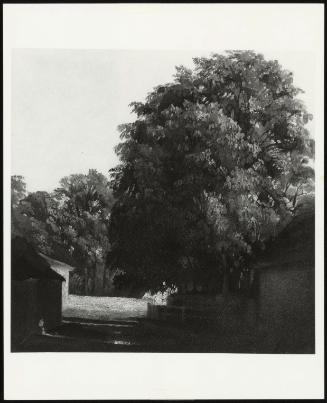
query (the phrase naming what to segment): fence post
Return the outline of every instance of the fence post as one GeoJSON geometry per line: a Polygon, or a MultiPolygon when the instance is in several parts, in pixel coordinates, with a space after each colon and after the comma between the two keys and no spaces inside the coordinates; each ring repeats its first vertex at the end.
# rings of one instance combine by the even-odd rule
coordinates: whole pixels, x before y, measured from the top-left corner
{"type": "Polygon", "coordinates": [[[185,319],[185,306],[182,306],[182,321],[186,320],[185,319]]]}

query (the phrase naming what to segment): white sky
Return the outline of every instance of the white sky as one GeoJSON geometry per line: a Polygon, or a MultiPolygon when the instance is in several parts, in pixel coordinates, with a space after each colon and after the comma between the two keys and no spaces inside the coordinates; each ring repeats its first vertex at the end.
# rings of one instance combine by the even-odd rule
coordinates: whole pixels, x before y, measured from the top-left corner
{"type": "MultiPolygon", "coordinates": [[[[43,190],[52,191],[62,177],[74,173],[86,173],[88,169],[95,168],[105,174],[118,163],[113,147],[120,141],[117,125],[133,120],[134,116],[130,112],[129,103],[133,101],[143,101],[146,95],[154,86],[171,81],[175,70],[174,66],[182,64],[192,68],[192,57],[208,56],[211,52],[191,51],[159,51],[137,50],[130,51],[108,50],[69,50],[15,49],[12,54],[12,174],[23,175],[26,179],[28,191],[43,190]]],[[[286,68],[293,71],[295,84],[306,91],[303,98],[310,112],[314,114],[314,87],[312,78],[315,73],[315,62],[312,54],[305,52],[265,52],[259,49],[267,58],[277,59],[286,68]]],[[[218,49],[213,51],[222,52],[218,49]]]]}

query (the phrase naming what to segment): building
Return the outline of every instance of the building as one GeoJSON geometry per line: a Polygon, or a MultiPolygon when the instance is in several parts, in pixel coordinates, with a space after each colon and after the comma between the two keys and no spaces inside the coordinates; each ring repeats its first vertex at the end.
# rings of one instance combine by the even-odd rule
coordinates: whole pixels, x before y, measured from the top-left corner
{"type": "Polygon", "coordinates": [[[68,306],[69,294],[69,284],[70,272],[74,270],[75,269],[71,266],[67,264],[49,257],[42,254],[40,254],[49,264],[52,270],[54,271],[64,278],[65,280],[62,284],[62,310],[63,310],[68,306]]]}
{"type": "Polygon", "coordinates": [[[62,284],[66,279],[52,269],[46,259],[38,254],[32,244],[20,237],[16,237],[12,239],[11,260],[11,332],[12,350],[19,350],[19,345],[31,335],[37,333],[53,329],[61,324],[62,314],[62,284]]]}
{"type": "Polygon", "coordinates": [[[258,305],[256,311],[260,330],[257,335],[261,337],[264,333],[264,345],[260,346],[260,350],[270,351],[278,353],[315,353],[315,252],[314,213],[309,212],[295,218],[281,234],[277,240],[271,245],[267,254],[258,260],[256,268],[259,273],[259,286],[258,305]]]}
{"type": "Polygon", "coordinates": [[[251,270],[254,274],[250,293],[221,293],[214,298],[209,296],[201,295],[173,295],[168,301],[168,306],[148,304],[148,318],[172,321],[184,321],[188,319],[204,319],[212,323],[217,322],[219,329],[219,348],[221,352],[258,353],[291,353],[298,354],[302,353],[313,354],[315,350],[315,218],[314,211],[309,208],[294,218],[275,240],[268,244],[266,249],[258,256],[251,270]]]}

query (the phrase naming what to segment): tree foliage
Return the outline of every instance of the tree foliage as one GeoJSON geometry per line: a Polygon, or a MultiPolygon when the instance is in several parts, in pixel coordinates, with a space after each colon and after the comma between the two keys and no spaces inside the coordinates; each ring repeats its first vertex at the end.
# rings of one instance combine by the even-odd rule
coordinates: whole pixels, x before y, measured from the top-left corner
{"type": "Polygon", "coordinates": [[[112,266],[118,267],[135,280],[155,289],[163,284],[181,284],[186,277],[199,275],[212,281],[235,262],[244,259],[278,231],[282,221],[295,210],[301,191],[312,192],[314,171],[308,167],[308,161],[313,158],[313,144],[305,125],[312,117],[297,96],[302,91],[294,86],[292,73],[283,69],[277,61],[266,61],[262,55],[249,51],[231,51],[224,55],[215,54],[209,58],[194,58],[194,70],[178,67],[174,82],[156,87],[147,97],[144,103],[136,102],[131,105],[138,118],[134,122],[119,126],[122,141],[115,149],[122,163],[110,171],[116,200],[110,220],[110,238],[113,246],[108,258],[112,266]]]}
{"type": "Polygon", "coordinates": [[[106,256],[109,250],[110,246],[108,235],[108,222],[113,201],[112,192],[108,185],[108,181],[105,176],[99,173],[95,170],[90,170],[87,175],[78,174],[63,178],[60,182],[60,187],[54,191],[54,196],[59,205],[60,213],[56,224],[61,236],[61,241],[65,244],[71,255],[73,263],[78,268],[81,273],[87,272],[86,277],[92,276],[92,281],[91,290],[94,286],[97,264],[104,265],[106,256]]]}
{"type": "MultiPolygon", "coordinates": [[[[88,174],[74,174],[64,178],[60,182],[60,186],[51,193],[42,191],[32,192],[26,195],[26,186],[22,177],[17,182],[16,177],[12,180],[14,197],[12,197],[12,236],[19,235],[24,237],[34,244],[39,251],[72,265],[76,268],[84,282],[84,293],[94,293],[96,275],[99,268],[105,272],[105,259],[110,247],[108,235],[108,222],[113,201],[113,196],[106,177],[95,170],[89,170],[88,174]]],[[[103,283],[106,273],[101,273],[103,283]]]]}
{"type": "Polygon", "coordinates": [[[18,175],[15,175],[11,176],[11,199],[12,207],[17,207],[19,201],[25,197],[27,192],[26,188],[26,184],[23,176],[18,175]]]}

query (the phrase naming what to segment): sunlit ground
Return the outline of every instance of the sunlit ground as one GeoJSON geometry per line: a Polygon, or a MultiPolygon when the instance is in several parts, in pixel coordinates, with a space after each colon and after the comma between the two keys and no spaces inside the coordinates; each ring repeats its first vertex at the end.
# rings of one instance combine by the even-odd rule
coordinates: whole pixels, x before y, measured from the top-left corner
{"type": "Polygon", "coordinates": [[[63,317],[103,320],[102,321],[117,319],[124,319],[132,317],[137,318],[145,317],[147,310],[147,301],[141,299],[117,297],[99,297],[87,296],[69,295],[67,303],[63,310],[63,317]]]}

